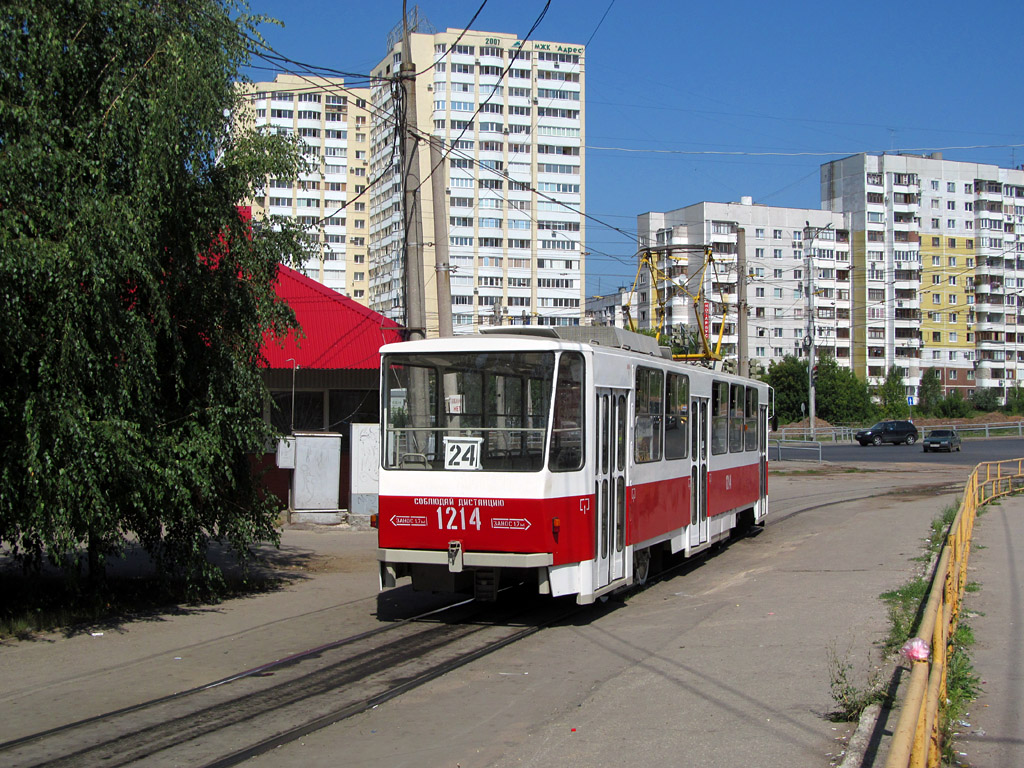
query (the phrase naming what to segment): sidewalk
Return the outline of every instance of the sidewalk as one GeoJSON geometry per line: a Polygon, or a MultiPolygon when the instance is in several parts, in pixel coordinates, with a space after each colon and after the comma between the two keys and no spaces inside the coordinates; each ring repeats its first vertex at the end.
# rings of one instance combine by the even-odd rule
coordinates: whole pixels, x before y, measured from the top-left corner
{"type": "Polygon", "coordinates": [[[1024,539],[1024,496],[1004,498],[986,507],[975,528],[969,563],[969,580],[981,586],[979,592],[967,594],[962,619],[972,627],[976,642],[969,651],[976,673],[980,678],[982,692],[959,728],[960,736],[956,745],[956,756],[961,764],[975,768],[1005,768],[1024,765],[1024,612],[1024,555],[1016,550],[1024,539]]]}

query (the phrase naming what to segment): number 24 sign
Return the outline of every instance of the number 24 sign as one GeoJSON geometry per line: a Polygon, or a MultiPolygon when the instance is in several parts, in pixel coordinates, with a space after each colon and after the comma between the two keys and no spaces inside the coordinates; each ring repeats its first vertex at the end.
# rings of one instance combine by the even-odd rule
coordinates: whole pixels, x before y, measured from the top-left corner
{"type": "Polygon", "coordinates": [[[480,460],[481,446],[484,438],[462,437],[454,437],[444,436],[444,444],[445,468],[452,470],[477,470],[481,469],[480,460]]]}

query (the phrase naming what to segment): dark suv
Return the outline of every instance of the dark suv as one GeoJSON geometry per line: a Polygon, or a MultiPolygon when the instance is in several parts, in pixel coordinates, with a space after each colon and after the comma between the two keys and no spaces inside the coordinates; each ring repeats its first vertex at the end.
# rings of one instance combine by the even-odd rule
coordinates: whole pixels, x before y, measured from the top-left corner
{"type": "Polygon", "coordinates": [[[904,443],[908,445],[914,444],[918,438],[918,431],[912,422],[906,421],[889,420],[879,422],[868,429],[857,432],[855,438],[861,446],[878,445],[885,443],[899,444],[904,443]]]}

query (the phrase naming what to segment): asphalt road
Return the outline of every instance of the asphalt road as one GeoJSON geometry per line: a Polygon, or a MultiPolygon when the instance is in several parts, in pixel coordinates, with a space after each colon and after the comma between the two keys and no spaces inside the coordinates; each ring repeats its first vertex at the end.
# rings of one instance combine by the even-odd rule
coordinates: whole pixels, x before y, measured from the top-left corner
{"type": "MultiPolygon", "coordinates": [[[[912,446],[903,445],[861,446],[856,443],[834,445],[824,444],[821,458],[826,462],[856,464],[898,463],[916,463],[929,466],[960,465],[973,467],[977,463],[1020,458],[1024,457],[1024,438],[973,438],[963,440],[962,451],[950,453],[924,452],[919,442],[912,446]]],[[[814,456],[806,451],[787,450],[783,448],[782,460],[811,460],[814,456]]],[[[770,459],[775,462],[778,458],[778,448],[772,443],[770,447],[770,459]]]]}

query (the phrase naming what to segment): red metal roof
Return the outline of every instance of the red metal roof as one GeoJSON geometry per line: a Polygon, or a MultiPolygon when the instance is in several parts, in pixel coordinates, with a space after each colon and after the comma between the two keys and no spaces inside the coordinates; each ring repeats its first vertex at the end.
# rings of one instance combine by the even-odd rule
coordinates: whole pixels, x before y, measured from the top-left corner
{"type": "Polygon", "coordinates": [[[268,334],[264,342],[263,351],[270,368],[293,368],[292,358],[302,369],[378,369],[380,364],[379,348],[384,344],[402,340],[401,328],[398,324],[290,268],[281,265],[275,289],[278,297],[286,301],[293,310],[305,337],[296,339],[296,332],[290,333],[282,346],[273,335],[268,334]]]}

